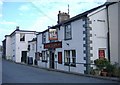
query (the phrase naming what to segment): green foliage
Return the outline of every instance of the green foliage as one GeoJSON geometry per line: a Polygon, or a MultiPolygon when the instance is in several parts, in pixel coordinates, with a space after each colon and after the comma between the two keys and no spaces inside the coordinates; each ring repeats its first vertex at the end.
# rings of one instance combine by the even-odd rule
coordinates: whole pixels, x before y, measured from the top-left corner
{"type": "Polygon", "coordinates": [[[109,76],[120,77],[120,69],[119,65],[115,63],[115,64],[112,65],[106,58],[102,59],[98,59],[94,60],[94,64],[95,64],[97,68],[91,71],[93,72],[90,74],[95,74],[95,72],[98,68],[99,71],[103,71],[107,72],[108,77],[109,76]]]}
{"type": "Polygon", "coordinates": [[[109,63],[106,67],[106,71],[110,73],[112,73],[114,71],[115,67],[114,65],[110,64],[109,63]]]}
{"type": "Polygon", "coordinates": [[[113,73],[113,76],[118,77],[120,77],[120,68],[118,64],[116,63],[115,62],[114,67],[115,67],[112,73],[113,73]]]}
{"type": "Polygon", "coordinates": [[[101,59],[98,59],[94,60],[94,62],[98,69],[101,70],[105,68],[106,68],[106,66],[110,64],[108,60],[105,58],[101,59]]]}

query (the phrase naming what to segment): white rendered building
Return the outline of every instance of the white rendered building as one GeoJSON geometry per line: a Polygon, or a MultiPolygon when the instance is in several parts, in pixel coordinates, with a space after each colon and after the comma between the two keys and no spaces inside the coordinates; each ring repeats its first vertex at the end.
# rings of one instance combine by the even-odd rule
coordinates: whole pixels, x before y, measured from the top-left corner
{"type": "MultiPolygon", "coordinates": [[[[58,20],[59,23],[57,25],[50,27],[46,30],[45,31],[38,34],[37,37],[37,52],[39,52],[39,56],[38,65],[47,68],[57,69],[61,70],[74,72],[81,73],[89,73],[90,70],[92,66],[88,65],[90,64],[94,64],[94,60],[99,58],[104,57],[108,59],[108,35],[107,37],[108,30],[107,13],[106,4],[100,6],[87,11],[74,17],[70,18],[66,19],[68,20],[62,21],[58,20]]],[[[60,11],[58,15],[62,14],[61,13],[60,11]]],[[[62,19],[60,18],[59,18],[57,19],[62,19]]]]}
{"type": "Polygon", "coordinates": [[[3,47],[4,52],[3,50],[5,58],[8,59],[12,60],[16,62],[26,62],[27,57],[28,45],[28,41],[29,41],[36,37],[36,31],[31,31],[23,30],[19,30],[19,27],[17,27],[17,29],[9,35],[7,35],[5,36],[5,40],[3,42],[4,46],[3,47]]]}

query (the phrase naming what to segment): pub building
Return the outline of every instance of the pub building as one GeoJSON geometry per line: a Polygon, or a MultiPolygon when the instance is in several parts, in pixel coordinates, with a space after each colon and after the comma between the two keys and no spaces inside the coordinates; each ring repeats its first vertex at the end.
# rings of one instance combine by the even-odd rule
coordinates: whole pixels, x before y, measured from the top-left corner
{"type": "Polygon", "coordinates": [[[89,74],[91,68],[94,68],[94,66],[90,64],[94,64],[94,60],[98,59],[99,58],[105,58],[109,60],[110,62],[109,49],[109,42],[108,37],[109,39],[108,32],[108,25],[107,21],[108,19],[107,14],[107,10],[106,6],[110,4],[104,4],[102,5],[97,7],[80,14],[70,18],[69,14],[65,13],[61,13],[59,10],[58,19],[58,24],[50,27],[46,30],[37,34],[37,44],[36,51],[38,54],[37,58],[38,60],[38,66],[46,68],[48,68],[60,70],[73,72],[85,74],[89,74]]]}
{"type": "Polygon", "coordinates": [[[37,51],[40,57],[40,59],[38,61],[38,66],[48,68],[60,70],[76,72],[82,73],[86,70],[86,66],[85,68],[84,63],[86,63],[86,60],[84,60],[84,52],[85,47],[83,47],[84,42],[83,40],[83,36],[86,34],[83,34],[84,28],[82,23],[84,23],[83,19],[79,18],[81,19],[78,18],[78,20],[72,21],[67,22],[62,25],[58,23],[56,26],[49,27],[48,29],[44,31],[39,33],[37,36],[37,51]],[[80,64],[75,64],[78,63],[80,64]]]}

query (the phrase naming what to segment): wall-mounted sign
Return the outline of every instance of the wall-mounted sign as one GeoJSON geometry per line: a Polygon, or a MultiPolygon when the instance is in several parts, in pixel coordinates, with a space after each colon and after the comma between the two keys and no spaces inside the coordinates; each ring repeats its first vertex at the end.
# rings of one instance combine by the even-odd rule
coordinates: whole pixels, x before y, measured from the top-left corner
{"type": "Polygon", "coordinates": [[[62,42],[51,42],[53,43],[48,43],[44,44],[44,49],[53,48],[62,48],[62,42]]]}
{"type": "Polygon", "coordinates": [[[49,29],[49,40],[58,40],[57,30],[55,29],[49,29]]]}

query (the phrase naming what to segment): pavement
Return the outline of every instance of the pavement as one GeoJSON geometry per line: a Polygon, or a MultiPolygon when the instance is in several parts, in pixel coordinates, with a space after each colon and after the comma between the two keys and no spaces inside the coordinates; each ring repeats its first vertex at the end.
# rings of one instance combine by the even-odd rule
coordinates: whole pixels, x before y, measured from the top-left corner
{"type": "MultiPolygon", "coordinates": [[[[30,65],[23,63],[19,63],[15,62],[13,63],[19,64],[31,67],[42,69],[49,71],[61,72],[62,73],[71,74],[79,76],[88,77],[92,78],[101,79],[113,81],[120,82],[120,78],[112,77],[107,77],[94,75],[82,74],[74,72],[70,72],[56,69],[53,69],[41,67],[34,65],[30,65]]],[[[13,61],[8,60],[11,62],[13,62],[13,61]]]]}

